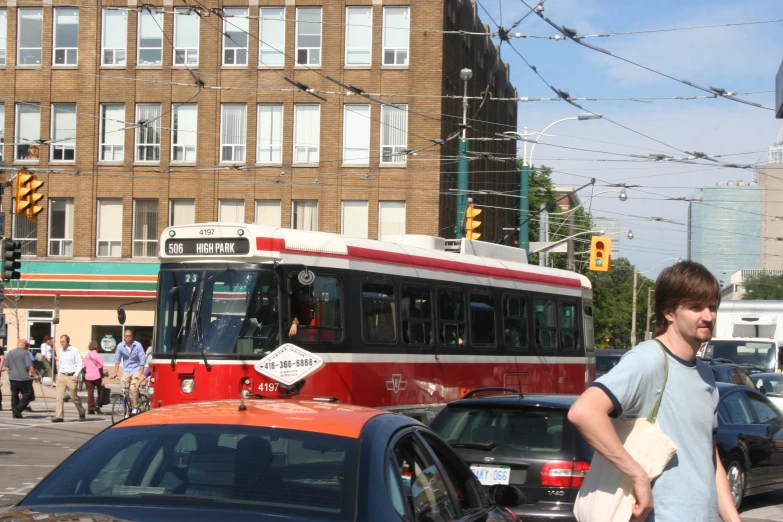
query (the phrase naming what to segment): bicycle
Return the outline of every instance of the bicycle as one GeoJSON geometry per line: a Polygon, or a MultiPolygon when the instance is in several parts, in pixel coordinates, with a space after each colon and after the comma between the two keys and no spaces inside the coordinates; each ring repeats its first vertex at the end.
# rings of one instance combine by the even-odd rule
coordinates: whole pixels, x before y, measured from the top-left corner
{"type": "Polygon", "coordinates": [[[139,406],[134,414],[132,410],[132,404],[128,392],[128,385],[123,381],[121,391],[113,401],[111,410],[112,424],[116,423],[133,415],[145,412],[150,409],[150,398],[147,392],[148,384],[145,384],[139,387],[139,406]]]}

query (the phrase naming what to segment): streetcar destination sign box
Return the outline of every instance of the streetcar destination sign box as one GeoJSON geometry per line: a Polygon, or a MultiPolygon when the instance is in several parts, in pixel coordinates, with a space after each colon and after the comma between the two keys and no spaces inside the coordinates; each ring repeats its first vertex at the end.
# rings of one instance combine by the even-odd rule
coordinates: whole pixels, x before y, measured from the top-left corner
{"type": "Polygon", "coordinates": [[[256,371],[287,386],[290,386],[322,369],[325,363],[321,357],[316,354],[307,351],[291,343],[285,343],[271,353],[260,360],[254,367],[256,371]]]}
{"type": "Polygon", "coordinates": [[[217,256],[245,255],[250,252],[250,244],[247,238],[242,237],[238,238],[172,238],[166,239],[165,248],[166,255],[199,255],[208,256],[212,255],[217,256]]]}

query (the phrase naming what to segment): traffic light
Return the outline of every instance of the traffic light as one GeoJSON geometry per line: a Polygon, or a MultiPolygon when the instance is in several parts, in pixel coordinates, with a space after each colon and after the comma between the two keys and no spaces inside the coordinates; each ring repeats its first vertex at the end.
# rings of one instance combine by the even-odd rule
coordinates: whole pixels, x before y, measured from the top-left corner
{"type": "Polygon", "coordinates": [[[480,209],[471,206],[466,207],[466,229],[465,238],[468,239],[476,240],[481,237],[481,233],[475,231],[480,226],[482,222],[474,219],[483,211],[480,209]]]}
{"type": "Polygon", "coordinates": [[[21,252],[22,246],[20,241],[15,241],[11,239],[2,239],[2,251],[3,265],[2,280],[7,282],[13,279],[20,279],[20,274],[21,262],[17,260],[21,259],[21,252]]]}
{"type": "Polygon", "coordinates": [[[600,272],[608,272],[611,268],[611,260],[610,256],[611,250],[611,238],[607,236],[592,236],[591,241],[591,246],[589,268],[590,270],[600,272]]]}
{"type": "Polygon", "coordinates": [[[31,220],[35,220],[38,214],[44,210],[43,206],[38,206],[37,203],[42,200],[43,196],[39,191],[44,184],[44,182],[39,180],[37,176],[33,174],[33,178],[29,185],[32,191],[29,196],[30,204],[27,209],[27,217],[31,220]]]}
{"type": "Polygon", "coordinates": [[[31,198],[32,190],[31,184],[34,179],[34,175],[21,169],[17,174],[16,179],[15,202],[15,212],[18,217],[25,217],[32,202],[31,198]]]}

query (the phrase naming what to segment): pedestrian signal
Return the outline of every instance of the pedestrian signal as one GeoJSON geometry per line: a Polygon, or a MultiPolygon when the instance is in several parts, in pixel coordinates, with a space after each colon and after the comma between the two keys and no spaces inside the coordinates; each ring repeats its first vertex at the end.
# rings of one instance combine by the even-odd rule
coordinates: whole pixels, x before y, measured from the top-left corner
{"type": "Polygon", "coordinates": [[[611,252],[611,238],[607,236],[593,236],[591,239],[591,246],[589,266],[589,270],[600,272],[608,272],[611,268],[611,260],[610,256],[611,252]]]}
{"type": "Polygon", "coordinates": [[[4,239],[2,242],[2,255],[3,263],[2,280],[7,282],[13,279],[19,279],[21,275],[19,271],[21,267],[20,259],[22,246],[20,241],[15,241],[11,239],[4,239]]]}
{"type": "Polygon", "coordinates": [[[481,237],[481,233],[475,231],[483,223],[474,219],[483,211],[470,205],[466,210],[466,229],[465,238],[468,239],[476,240],[481,237]]]}

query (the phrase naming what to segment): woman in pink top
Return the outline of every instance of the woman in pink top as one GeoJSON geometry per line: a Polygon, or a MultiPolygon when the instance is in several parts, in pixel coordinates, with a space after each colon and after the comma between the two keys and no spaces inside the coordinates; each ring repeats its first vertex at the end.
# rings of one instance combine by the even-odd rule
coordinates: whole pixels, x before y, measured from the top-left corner
{"type": "Polygon", "coordinates": [[[98,392],[97,396],[99,401],[103,388],[103,362],[102,358],[97,352],[99,345],[97,341],[91,341],[89,344],[89,352],[83,359],[85,370],[85,382],[88,392],[88,414],[101,413],[100,409],[96,402],[95,395],[95,389],[97,388],[98,392]]]}

